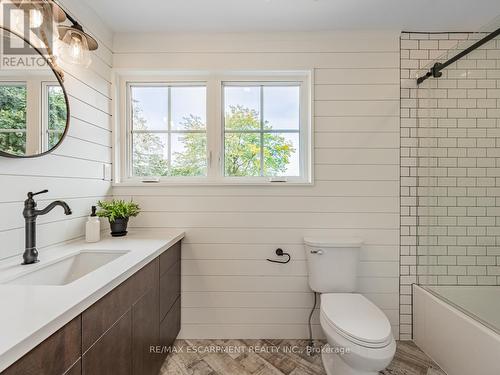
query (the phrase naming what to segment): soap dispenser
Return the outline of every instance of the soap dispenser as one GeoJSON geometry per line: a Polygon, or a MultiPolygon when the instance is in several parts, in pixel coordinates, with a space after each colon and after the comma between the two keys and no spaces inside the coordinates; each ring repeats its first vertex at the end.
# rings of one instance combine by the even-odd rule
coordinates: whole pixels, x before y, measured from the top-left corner
{"type": "Polygon", "coordinates": [[[92,212],[86,224],[86,242],[87,242],[91,243],[100,241],[100,221],[96,214],[96,206],[92,206],[92,212]]]}

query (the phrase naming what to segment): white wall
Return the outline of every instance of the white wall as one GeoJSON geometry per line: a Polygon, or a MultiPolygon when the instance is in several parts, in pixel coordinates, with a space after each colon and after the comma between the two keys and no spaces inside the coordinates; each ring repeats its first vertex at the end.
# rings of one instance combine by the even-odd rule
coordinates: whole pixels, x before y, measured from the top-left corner
{"type": "Polygon", "coordinates": [[[65,71],[65,85],[69,96],[71,116],[68,136],[62,145],[54,153],[40,158],[21,160],[0,157],[0,259],[15,256],[21,260],[20,254],[24,251],[24,220],[22,216],[23,204],[27,192],[49,189],[49,194],[38,197],[39,207],[43,207],[53,199],[64,199],[73,210],[73,216],[65,216],[62,210],[57,208],[49,214],[38,219],[38,245],[42,247],[81,236],[84,232],[84,223],[91,206],[99,199],[111,195],[111,182],[103,180],[103,164],[111,164],[111,85],[110,81],[112,58],[111,46],[112,42],[111,33],[104,28],[98,18],[76,0],[66,0],[60,3],[82,23],[86,30],[98,39],[100,45],[93,57],[93,63],[89,69],[77,67],[63,67],[65,71]]]}
{"type": "MultiPolygon", "coordinates": [[[[113,191],[119,197],[132,197],[143,207],[143,213],[131,223],[135,228],[181,228],[187,231],[183,253],[182,338],[292,338],[307,337],[307,319],[312,303],[312,295],[308,289],[302,240],[303,236],[356,236],[364,239],[360,277],[360,291],[382,308],[388,316],[397,336],[399,318],[399,33],[322,33],[310,34],[260,34],[202,36],[198,35],[115,35],[113,67],[118,71],[135,69],[164,70],[272,70],[313,69],[315,101],[315,185],[310,187],[256,187],[234,186],[216,187],[116,186],[113,191]],[[279,246],[292,253],[293,262],[283,266],[265,262],[279,246]]],[[[316,316],[315,331],[320,332],[316,316]]]]}

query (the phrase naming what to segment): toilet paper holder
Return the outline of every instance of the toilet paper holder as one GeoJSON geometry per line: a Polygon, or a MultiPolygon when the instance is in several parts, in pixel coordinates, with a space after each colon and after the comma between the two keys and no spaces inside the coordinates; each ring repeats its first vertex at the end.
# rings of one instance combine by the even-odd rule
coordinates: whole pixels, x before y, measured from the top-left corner
{"type": "Polygon", "coordinates": [[[291,257],[289,253],[284,252],[283,249],[279,248],[277,249],[276,250],[276,255],[280,257],[286,256],[288,259],[284,261],[281,260],[267,259],[267,261],[280,264],[286,264],[290,262],[291,261],[291,257]]]}

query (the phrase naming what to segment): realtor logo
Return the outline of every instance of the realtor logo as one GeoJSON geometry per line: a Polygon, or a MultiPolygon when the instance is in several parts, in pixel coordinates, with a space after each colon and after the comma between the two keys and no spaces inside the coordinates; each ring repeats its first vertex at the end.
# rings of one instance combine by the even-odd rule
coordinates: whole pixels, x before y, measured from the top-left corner
{"type": "Polygon", "coordinates": [[[53,55],[54,39],[54,22],[52,22],[52,5],[44,1],[31,1],[28,3],[16,0],[11,3],[2,2],[3,22],[4,28],[1,28],[0,69],[47,69],[47,64],[43,56],[49,56],[53,55]]]}

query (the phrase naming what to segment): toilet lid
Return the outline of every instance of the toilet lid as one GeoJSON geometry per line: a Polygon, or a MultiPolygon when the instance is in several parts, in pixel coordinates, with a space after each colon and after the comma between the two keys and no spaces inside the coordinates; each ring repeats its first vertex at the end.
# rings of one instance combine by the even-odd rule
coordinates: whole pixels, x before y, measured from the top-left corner
{"type": "Polygon", "coordinates": [[[387,318],[381,310],[371,302],[363,296],[359,294],[353,294],[336,293],[332,294],[321,294],[321,311],[324,317],[332,327],[337,329],[343,334],[365,343],[376,344],[384,343],[390,340],[392,334],[390,324],[387,318]]]}

